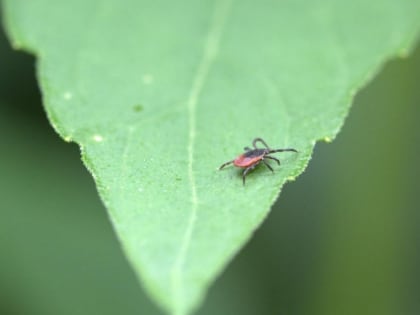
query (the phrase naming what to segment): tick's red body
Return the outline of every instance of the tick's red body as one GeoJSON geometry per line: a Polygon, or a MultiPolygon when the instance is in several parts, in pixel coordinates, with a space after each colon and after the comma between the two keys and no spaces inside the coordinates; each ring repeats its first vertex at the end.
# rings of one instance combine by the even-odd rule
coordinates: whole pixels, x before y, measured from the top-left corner
{"type": "Polygon", "coordinates": [[[228,165],[233,163],[236,167],[245,168],[243,175],[243,183],[245,186],[245,178],[248,172],[255,168],[258,164],[262,162],[273,172],[274,172],[272,168],[264,159],[268,159],[275,160],[280,166],[280,161],[276,158],[268,155],[277,152],[283,152],[287,151],[294,152],[298,152],[294,149],[289,148],[287,149],[270,149],[263,139],[259,138],[253,139],[253,145],[254,149],[250,149],[248,146],[244,148],[246,152],[240,155],[235,159],[230,161],[223,164],[219,169],[221,169],[228,165]],[[257,148],[257,142],[261,142],[266,148],[257,148]]]}
{"type": "Polygon", "coordinates": [[[234,165],[241,168],[246,168],[260,162],[264,157],[266,153],[266,149],[257,149],[253,150],[249,150],[246,152],[238,156],[233,162],[234,165]]]}

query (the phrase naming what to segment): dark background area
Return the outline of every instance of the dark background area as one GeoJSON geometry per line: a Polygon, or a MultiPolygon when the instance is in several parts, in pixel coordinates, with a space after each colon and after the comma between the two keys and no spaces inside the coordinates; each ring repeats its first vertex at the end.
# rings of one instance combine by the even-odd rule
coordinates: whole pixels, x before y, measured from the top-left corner
{"type": "MultiPolygon", "coordinates": [[[[255,314],[261,315],[346,314],[420,314],[419,255],[419,216],[420,96],[420,50],[416,49],[409,58],[391,61],[371,83],[358,94],[343,130],[332,144],[318,143],[307,171],[294,182],[287,184],[268,218],[249,243],[211,288],[204,304],[196,314],[202,315],[255,314]]],[[[35,76],[34,58],[24,53],[12,51],[1,29],[0,37],[0,314],[87,314],[162,314],[144,294],[121,250],[96,191],[92,178],[81,163],[78,147],[61,140],[49,124],[44,113],[35,76]]]]}

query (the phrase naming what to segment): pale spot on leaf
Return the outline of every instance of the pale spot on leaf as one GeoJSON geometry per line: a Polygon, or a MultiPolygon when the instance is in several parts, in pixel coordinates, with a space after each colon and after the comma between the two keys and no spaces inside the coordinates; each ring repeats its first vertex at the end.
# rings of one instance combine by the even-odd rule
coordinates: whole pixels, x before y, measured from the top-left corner
{"type": "Polygon", "coordinates": [[[101,135],[95,134],[96,135],[92,135],[94,136],[92,137],[95,142],[101,142],[103,141],[103,137],[101,135]]]}
{"type": "Polygon", "coordinates": [[[73,98],[73,94],[71,92],[67,91],[64,93],[63,92],[63,97],[65,100],[69,100],[73,98]]]}
{"type": "Polygon", "coordinates": [[[154,79],[155,78],[151,75],[149,74],[145,74],[142,76],[142,80],[144,84],[148,85],[153,83],[154,79]]]}

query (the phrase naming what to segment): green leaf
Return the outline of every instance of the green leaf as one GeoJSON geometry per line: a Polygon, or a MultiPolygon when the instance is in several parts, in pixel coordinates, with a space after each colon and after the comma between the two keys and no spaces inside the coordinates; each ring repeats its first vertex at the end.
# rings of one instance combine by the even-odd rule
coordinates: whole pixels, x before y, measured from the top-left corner
{"type": "Polygon", "coordinates": [[[4,0],[6,24],[14,47],[29,50],[38,56],[38,74],[49,119],[60,135],[67,141],[74,141],[81,146],[83,160],[93,176],[127,256],[146,289],[158,304],[172,314],[187,314],[197,307],[209,285],[264,219],[284,183],[295,178],[306,167],[316,141],[333,139],[343,124],[353,95],[378,69],[383,62],[395,55],[406,55],[413,43],[420,25],[420,3],[414,0],[358,1],[188,1],[175,2],[157,1],[90,1],[4,0]],[[240,172],[234,168],[216,169],[224,162],[232,159],[257,136],[262,137],[273,147],[295,147],[299,154],[288,153],[278,154],[283,164],[272,173],[260,166],[247,177],[247,185],[243,187],[240,172]]]}

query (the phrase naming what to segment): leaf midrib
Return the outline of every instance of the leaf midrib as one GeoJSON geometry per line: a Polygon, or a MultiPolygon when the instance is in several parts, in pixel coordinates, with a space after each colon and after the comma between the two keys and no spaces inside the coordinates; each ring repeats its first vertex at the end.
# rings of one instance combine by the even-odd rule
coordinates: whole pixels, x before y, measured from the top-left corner
{"type": "Polygon", "coordinates": [[[202,57],[196,71],[189,94],[187,102],[188,119],[189,123],[187,153],[188,151],[188,178],[191,189],[191,210],[188,218],[188,222],[181,244],[180,248],[170,272],[172,296],[175,312],[182,314],[182,306],[184,299],[184,291],[182,278],[183,268],[197,217],[198,201],[197,189],[195,179],[193,168],[194,145],[196,134],[196,110],[198,101],[209,72],[218,52],[220,42],[224,28],[233,0],[220,0],[215,3],[209,30],[203,49],[202,57]]]}

